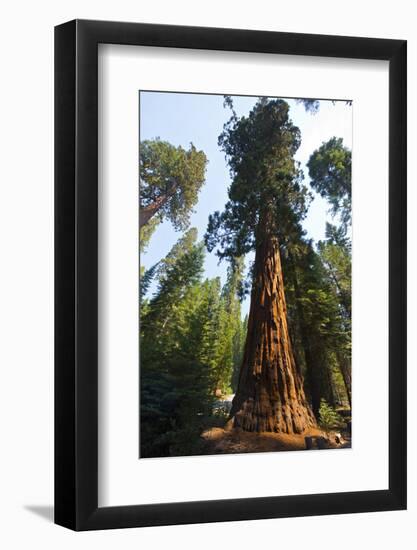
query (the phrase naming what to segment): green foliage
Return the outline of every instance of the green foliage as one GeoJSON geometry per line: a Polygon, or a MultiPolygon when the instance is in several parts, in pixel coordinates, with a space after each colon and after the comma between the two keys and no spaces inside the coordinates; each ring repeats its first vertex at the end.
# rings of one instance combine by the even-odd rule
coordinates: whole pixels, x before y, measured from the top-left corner
{"type": "Polygon", "coordinates": [[[145,272],[142,279],[152,276],[158,278],[157,290],[150,300],[142,299],[140,331],[141,385],[141,456],[165,456],[198,453],[201,445],[199,435],[213,413],[214,391],[219,388],[225,392],[230,390],[232,372],[234,367],[235,333],[241,329],[240,306],[235,291],[239,278],[240,268],[230,269],[228,279],[222,290],[219,278],[201,281],[204,258],[204,243],[198,243],[196,230],[191,228],[177,243],[166,257],[156,266],[145,272]]]}
{"type": "Polygon", "coordinates": [[[326,240],[318,242],[318,251],[325,267],[328,279],[333,284],[341,305],[346,322],[350,325],[351,309],[351,246],[350,242],[346,237],[345,232],[330,224],[326,224],[326,240]]]}
{"type": "Polygon", "coordinates": [[[339,414],[322,398],[320,405],[319,414],[319,424],[328,434],[332,429],[341,427],[343,424],[343,420],[339,414]]]}
{"type": "Polygon", "coordinates": [[[296,99],[296,102],[303,105],[305,109],[306,112],[313,114],[315,114],[319,111],[320,107],[320,102],[319,100],[311,99],[296,99]]]}
{"type": "Polygon", "coordinates": [[[231,384],[232,392],[235,393],[237,389],[239,376],[244,354],[244,348],[246,339],[248,320],[248,315],[246,315],[243,321],[239,319],[237,324],[236,331],[233,337],[233,368],[231,380],[231,384]]]}
{"type": "MultiPolygon", "coordinates": [[[[176,230],[183,230],[188,226],[190,213],[197,202],[199,192],[205,180],[205,174],[207,159],[203,151],[198,151],[192,143],[187,151],[182,146],[176,147],[167,142],[156,139],[152,140],[142,141],[140,145],[140,163],[139,167],[140,181],[140,209],[154,208],[159,220],[166,219],[170,220],[176,230]]],[[[142,237],[146,241],[146,234],[142,237]]]]}
{"type": "Polygon", "coordinates": [[[240,367],[240,357],[242,353],[244,343],[241,336],[242,328],[241,313],[241,309],[239,297],[239,290],[243,274],[243,259],[239,258],[229,266],[228,271],[227,279],[221,294],[222,310],[220,331],[219,335],[221,351],[218,358],[217,387],[225,393],[230,393],[231,389],[232,376],[238,362],[240,367]]]}
{"type": "Polygon", "coordinates": [[[141,330],[143,335],[151,331],[153,341],[163,343],[168,335],[168,329],[171,325],[170,320],[176,316],[179,309],[192,288],[200,279],[203,273],[204,253],[203,243],[196,244],[197,230],[192,228],[177,242],[165,259],[161,261],[158,270],[158,286],[156,294],[150,301],[148,314],[142,321],[141,330]]]}
{"type": "Polygon", "coordinates": [[[147,223],[140,228],[139,237],[139,244],[140,252],[142,253],[146,251],[147,247],[152,236],[161,221],[161,216],[156,215],[150,219],[147,223]]]}
{"type": "Polygon", "coordinates": [[[294,157],[301,140],[300,131],[291,121],[288,115],[289,105],[283,100],[269,100],[261,97],[247,117],[238,118],[233,114],[219,138],[219,144],[226,155],[233,180],[228,192],[229,198],[222,213],[216,212],[210,216],[205,241],[209,252],[217,247],[217,255],[221,258],[237,258],[254,249],[261,238],[260,230],[284,236],[295,220],[305,217],[310,196],[302,183],[302,173],[294,157]]]}
{"type": "Polygon", "coordinates": [[[318,244],[316,249],[311,241],[305,239],[301,226],[294,226],[281,246],[281,255],[284,274],[288,322],[297,362],[305,377],[307,389],[311,399],[313,410],[318,416],[321,398],[332,404],[345,404],[348,400],[347,393],[348,389],[340,385],[342,368],[350,370],[351,341],[350,318],[350,310],[343,307],[343,297],[350,306],[350,244],[344,233],[329,225],[328,230],[329,239],[318,244]],[[335,273],[339,277],[339,282],[346,294],[340,293],[334,277],[335,273]],[[332,260],[336,259],[340,260],[336,267],[330,263],[330,252],[332,260]]]}
{"type": "Polygon", "coordinates": [[[141,269],[142,272],[140,278],[139,292],[140,298],[140,302],[142,303],[145,296],[148,291],[153,279],[154,278],[158,268],[158,264],[154,264],[152,267],[146,270],[145,268],[141,269]]]}
{"type": "MultiPolygon", "coordinates": [[[[204,243],[198,241],[197,229],[191,228],[184,233],[165,258],[147,270],[142,267],[140,284],[141,434],[141,456],[163,456],[197,454],[201,451],[200,433],[209,423],[222,422],[223,414],[212,412],[216,389],[228,394],[236,389],[244,351],[248,319],[242,321],[240,298],[247,283],[244,279],[244,255],[256,248],[266,235],[278,236],[284,277],[289,329],[298,366],[306,382],[306,391],[323,428],[329,430],[341,421],[333,407],[347,401],[346,369],[350,371],[351,343],[351,248],[347,227],[350,222],[350,154],[340,139],[334,138],[313,153],[308,164],[313,188],[330,202],[333,214],[340,214],[341,226],[326,224],[326,239],[315,245],[306,237],[301,224],[312,198],[304,183],[300,168],[294,157],[301,140],[300,132],[288,116],[288,103],[261,97],[247,117],[237,118],[231,96],[225,96],[225,106],[231,109],[231,116],[219,138],[219,145],[226,154],[232,177],[225,209],[210,216],[204,243]],[[230,261],[226,282],[223,287],[219,278],[203,280],[205,248],[230,261]],[[147,296],[152,281],[157,283],[154,295],[147,296]]],[[[160,140],[141,143],[141,208],[153,207],[159,201],[161,206],[141,230],[141,251],[145,247],[157,224],[163,219],[170,219],[175,229],[184,230],[204,179],[206,156],[191,145],[189,151],[160,140]]],[[[303,100],[306,110],[313,113],[320,105],[313,100],[303,100]]]]}
{"type": "Polygon", "coordinates": [[[345,226],[350,223],[351,217],[351,152],[343,144],[342,138],[333,137],[312,154],[307,164],[311,180],[310,184],[322,197],[327,199],[331,206],[333,215],[340,212],[342,222],[345,226]]]}
{"type": "MultiPolygon", "coordinates": [[[[312,197],[302,182],[303,176],[294,157],[301,140],[299,129],[293,125],[288,115],[288,104],[284,101],[261,98],[247,117],[237,118],[231,100],[225,99],[226,105],[232,109],[232,115],[219,138],[219,144],[226,154],[232,177],[228,201],[223,212],[216,212],[210,216],[205,241],[209,252],[217,247],[217,255],[221,258],[235,259],[254,249],[267,236],[275,235],[279,240],[288,310],[287,314],[290,332],[297,360],[305,376],[314,411],[318,415],[321,399],[325,398],[333,405],[341,393],[336,380],[340,382],[341,363],[346,367],[350,360],[350,250],[345,228],[350,219],[350,152],[343,147],[342,140],[334,138],[313,154],[309,163],[312,186],[331,202],[334,213],[341,213],[343,227],[328,226],[328,239],[316,249],[306,238],[301,225],[312,197]]],[[[313,112],[319,108],[319,102],[302,100],[307,111],[313,112]]],[[[238,375],[237,368],[232,379],[235,388],[238,375]]]]}
{"type": "Polygon", "coordinates": [[[308,164],[311,186],[331,203],[333,215],[339,214],[342,223],[339,227],[326,223],[326,240],[318,243],[316,248],[306,240],[300,227],[295,224],[282,241],[282,254],[286,285],[286,290],[290,331],[294,341],[297,358],[304,371],[315,414],[318,414],[322,398],[331,404],[350,402],[351,322],[351,245],[347,233],[351,218],[351,154],[340,138],[332,138],[311,155],[308,164]]]}
{"type": "MultiPolygon", "coordinates": [[[[190,229],[178,242],[158,267],[158,286],[155,294],[141,313],[140,333],[141,381],[141,456],[164,456],[176,453],[173,446],[178,444],[185,432],[198,434],[200,428],[201,420],[210,410],[210,384],[208,367],[194,354],[201,342],[202,327],[196,321],[199,294],[197,286],[201,278],[204,259],[203,245],[196,242],[197,234],[195,229],[190,229]]],[[[192,454],[192,449],[187,447],[186,451],[192,454]]]]}

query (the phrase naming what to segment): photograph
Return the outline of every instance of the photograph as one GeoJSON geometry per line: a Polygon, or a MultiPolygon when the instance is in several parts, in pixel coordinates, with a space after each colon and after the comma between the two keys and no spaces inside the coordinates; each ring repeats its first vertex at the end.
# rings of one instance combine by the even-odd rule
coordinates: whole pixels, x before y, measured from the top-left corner
{"type": "Polygon", "coordinates": [[[139,459],[144,458],[351,448],[352,442],[351,306],[352,219],[351,213],[352,131],[353,102],[347,98],[290,98],[139,90],[139,98],[139,334],[139,459]]]}
{"type": "Polygon", "coordinates": [[[277,544],[291,549],[354,550],[369,542],[379,550],[412,550],[417,524],[417,469],[411,466],[417,462],[417,284],[417,162],[417,71],[417,36],[414,4],[401,0],[393,4],[352,3],[329,8],[329,2],[216,2],[196,4],[188,0],[143,2],[23,1],[3,4],[1,129],[4,133],[2,167],[2,322],[0,415],[2,422],[0,549],[57,550],[213,550],[214,544],[252,550],[277,544]]]}

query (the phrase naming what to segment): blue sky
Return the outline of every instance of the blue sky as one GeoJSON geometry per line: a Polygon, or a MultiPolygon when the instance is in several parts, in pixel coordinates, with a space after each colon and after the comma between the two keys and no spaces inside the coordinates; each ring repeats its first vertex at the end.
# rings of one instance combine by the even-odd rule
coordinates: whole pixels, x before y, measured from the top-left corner
{"type": "MultiPolygon", "coordinates": [[[[206,228],[209,214],[217,210],[222,211],[228,198],[227,192],[231,179],[224,154],[217,145],[217,139],[230,115],[230,110],[223,108],[223,95],[213,95],[140,91],[140,140],[159,138],[177,146],[189,147],[190,142],[205,152],[208,162],[205,184],[199,194],[199,199],[191,218],[191,226],[198,229],[199,239],[203,238],[206,228]]],[[[306,113],[303,106],[291,99],[287,99],[290,106],[290,117],[301,130],[302,142],[296,156],[300,162],[305,176],[304,182],[308,185],[308,171],[305,165],[311,153],[332,136],[342,137],[346,146],[352,147],[352,108],[342,101],[334,102],[321,99],[319,112],[315,114],[306,113]]],[[[175,232],[169,222],[163,222],[156,230],[145,253],[141,254],[141,264],[149,268],[166,255],[181,235],[175,232]]],[[[314,199],[303,224],[309,237],[317,241],[324,238],[325,223],[333,218],[328,213],[329,206],[321,197],[314,193],[314,199]]],[[[216,254],[207,252],[205,262],[205,276],[210,278],[220,276],[224,283],[227,267],[227,262],[218,263],[216,254]]],[[[233,96],[234,106],[238,116],[247,115],[257,100],[257,97],[233,96]]],[[[242,306],[242,314],[246,313],[250,305],[247,298],[242,306]]],[[[150,293],[155,289],[151,286],[150,293]]]]}

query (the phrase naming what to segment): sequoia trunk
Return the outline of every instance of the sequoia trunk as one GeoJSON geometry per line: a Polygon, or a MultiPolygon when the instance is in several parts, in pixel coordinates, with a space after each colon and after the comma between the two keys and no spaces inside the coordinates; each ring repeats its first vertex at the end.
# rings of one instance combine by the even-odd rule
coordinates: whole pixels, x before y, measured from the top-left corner
{"type": "Polygon", "coordinates": [[[286,305],[278,241],[276,237],[264,236],[256,250],[252,291],[247,334],[243,360],[240,372],[237,391],[232,405],[231,414],[234,426],[249,431],[261,431],[291,433],[301,433],[317,423],[306,399],[301,378],[296,368],[288,331],[286,305]]]}
{"type": "Polygon", "coordinates": [[[151,204],[145,207],[141,207],[139,211],[139,228],[141,228],[148,223],[153,216],[158,213],[159,210],[163,207],[170,197],[169,195],[165,195],[160,197],[151,204]]]}
{"type": "Polygon", "coordinates": [[[157,198],[151,203],[146,206],[140,206],[139,211],[139,228],[141,228],[148,223],[153,216],[157,214],[164,205],[168,202],[175,192],[177,188],[177,182],[174,180],[172,180],[166,190],[166,193],[157,198]]]}

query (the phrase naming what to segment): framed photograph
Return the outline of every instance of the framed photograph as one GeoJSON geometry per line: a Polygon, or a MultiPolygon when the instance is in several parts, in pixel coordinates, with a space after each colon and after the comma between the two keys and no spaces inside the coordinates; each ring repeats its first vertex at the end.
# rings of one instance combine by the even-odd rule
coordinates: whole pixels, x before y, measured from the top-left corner
{"type": "Polygon", "coordinates": [[[394,510],[406,509],[406,41],[395,40],[77,20],[55,28],[55,523],[76,530],[85,530],[394,510]]]}

